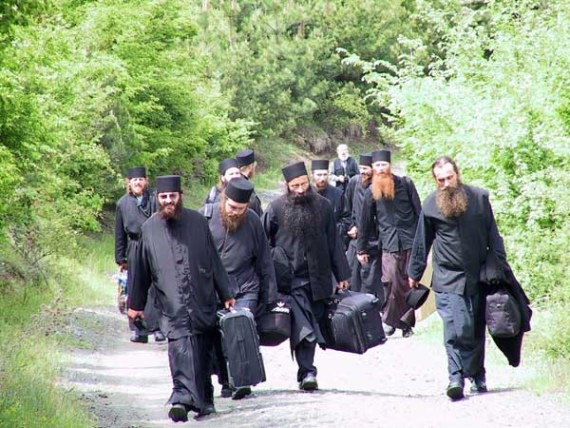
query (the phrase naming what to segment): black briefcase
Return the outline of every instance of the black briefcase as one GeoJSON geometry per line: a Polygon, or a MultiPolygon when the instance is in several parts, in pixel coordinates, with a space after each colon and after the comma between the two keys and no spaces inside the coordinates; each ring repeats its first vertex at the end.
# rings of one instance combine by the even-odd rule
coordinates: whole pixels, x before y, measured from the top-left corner
{"type": "Polygon", "coordinates": [[[371,294],[349,291],[342,291],[327,303],[326,313],[321,322],[321,330],[325,339],[327,348],[345,352],[362,354],[371,348],[386,343],[386,337],[383,329],[380,311],[380,300],[371,294]]]}
{"type": "Polygon", "coordinates": [[[266,380],[266,376],[263,362],[259,347],[259,341],[253,314],[249,310],[241,309],[228,311],[226,310],[218,311],[218,327],[221,333],[222,347],[227,366],[230,386],[239,387],[255,385],[266,380]]]}
{"type": "Polygon", "coordinates": [[[277,346],[291,337],[291,317],[289,304],[284,299],[277,302],[273,307],[269,308],[260,315],[257,321],[257,329],[259,334],[260,344],[263,346],[277,346]]]}

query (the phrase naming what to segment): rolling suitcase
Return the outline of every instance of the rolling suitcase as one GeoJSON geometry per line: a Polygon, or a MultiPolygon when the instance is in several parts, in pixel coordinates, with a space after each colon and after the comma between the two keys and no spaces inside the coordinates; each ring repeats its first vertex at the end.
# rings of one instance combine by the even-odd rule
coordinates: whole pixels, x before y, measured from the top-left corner
{"type": "Polygon", "coordinates": [[[221,334],[223,354],[227,365],[230,386],[241,387],[254,385],[266,381],[266,376],[263,362],[259,347],[259,341],[253,314],[249,310],[241,309],[228,311],[224,310],[218,312],[218,326],[221,334]]]}
{"type": "Polygon", "coordinates": [[[339,292],[328,304],[325,315],[321,323],[321,329],[326,342],[326,347],[339,351],[362,354],[371,348],[386,343],[386,337],[383,329],[380,311],[380,303],[379,299],[370,294],[349,291],[339,292]]]}

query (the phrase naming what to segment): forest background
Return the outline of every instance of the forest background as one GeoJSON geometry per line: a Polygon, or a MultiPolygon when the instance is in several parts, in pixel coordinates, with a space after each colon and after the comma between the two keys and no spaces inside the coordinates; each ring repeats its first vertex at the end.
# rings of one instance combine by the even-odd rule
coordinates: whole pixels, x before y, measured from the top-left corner
{"type": "Polygon", "coordinates": [[[39,361],[33,356],[38,335],[51,340],[57,330],[56,316],[75,300],[88,299],[78,266],[88,263],[100,240],[107,239],[115,202],[125,191],[123,176],[128,166],[146,164],[151,176],[174,173],[183,175],[190,201],[197,202],[216,178],[218,161],[245,147],[255,147],[262,171],[274,179],[283,163],[300,152],[332,158],[335,146],[343,141],[355,147],[388,146],[395,151],[424,198],[434,188],[428,167],[437,155],[448,154],[457,158],[465,182],[488,188],[512,266],[545,326],[531,340],[533,355],[553,366],[570,361],[570,288],[565,284],[570,259],[567,249],[570,236],[570,12],[566,1],[494,0],[194,0],[3,0],[0,4],[0,292],[0,427],[23,405],[21,397],[32,394],[49,409],[49,376],[40,378],[39,361]],[[38,393],[22,386],[34,382],[38,393]]]}

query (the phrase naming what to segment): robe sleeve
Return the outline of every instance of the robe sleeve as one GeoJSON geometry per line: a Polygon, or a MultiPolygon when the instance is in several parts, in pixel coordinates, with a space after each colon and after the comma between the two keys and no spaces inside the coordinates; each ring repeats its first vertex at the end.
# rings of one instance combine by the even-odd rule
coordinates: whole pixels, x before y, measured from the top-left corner
{"type": "Polygon", "coordinates": [[[349,212],[350,218],[350,223],[347,228],[347,231],[351,229],[353,226],[357,226],[358,219],[353,216],[353,201],[355,188],[356,184],[356,180],[351,179],[348,184],[344,194],[344,202],[346,210],[349,212]]]}
{"type": "Polygon", "coordinates": [[[352,221],[351,220],[351,212],[348,208],[345,200],[344,193],[340,198],[339,205],[340,203],[339,212],[339,218],[337,222],[337,230],[339,235],[343,241],[347,238],[347,232],[351,226],[352,221]]]}
{"type": "Polygon", "coordinates": [[[260,280],[261,303],[266,304],[274,303],[278,300],[277,291],[276,278],[273,261],[271,255],[270,248],[265,235],[261,222],[255,219],[254,225],[256,245],[256,251],[255,268],[260,280]]]}
{"type": "Polygon", "coordinates": [[[430,221],[425,215],[423,211],[421,211],[412,248],[408,265],[408,276],[412,279],[419,281],[422,277],[427,265],[427,258],[435,237],[435,231],[430,221]]]}
{"type": "Polygon", "coordinates": [[[115,225],[115,260],[116,264],[121,264],[127,261],[126,253],[128,241],[127,235],[124,229],[123,215],[120,202],[116,206],[115,225]]]}
{"type": "Polygon", "coordinates": [[[488,238],[489,248],[495,251],[496,255],[503,261],[507,261],[506,251],[505,249],[503,240],[499,232],[491,205],[488,196],[485,198],[487,207],[487,214],[489,228],[488,231],[488,238]]]}
{"type": "Polygon", "coordinates": [[[212,235],[206,219],[204,219],[204,225],[205,229],[207,250],[211,256],[214,285],[219,298],[222,303],[235,296],[232,294],[230,286],[230,278],[223,264],[220,256],[214,243],[212,235]]]}
{"type": "Polygon", "coordinates": [[[261,217],[262,225],[269,243],[270,247],[275,247],[275,237],[278,228],[277,219],[272,206],[271,203],[261,217]]]}
{"type": "Polygon", "coordinates": [[[367,253],[369,240],[373,233],[375,227],[376,209],[376,204],[373,198],[370,188],[365,193],[363,200],[361,213],[358,225],[357,247],[357,251],[367,253]]]}
{"type": "Polygon", "coordinates": [[[249,206],[250,209],[252,210],[260,217],[262,216],[263,212],[261,205],[261,202],[258,196],[254,193],[253,193],[250,199],[249,206]]]}
{"type": "Polygon", "coordinates": [[[331,268],[335,277],[338,282],[350,279],[351,274],[340,238],[336,230],[333,209],[328,209],[328,218],[326,221],[326,235],[328,242],[329,254],[331,262],[331,268]]]}
{"type": "Polygon", "coordinates": [[[152,277],[144,236],[140,238],[142,242],[137,247],[135,255],[135,266],[129,266],[128,274],[131,276],[129,283],[128,298],[128,307],[138,311],[143,311],[147,301],[148,291],[151,285],[152,277]]]}
{"type": "Polygon", "coordinates": [[[416,218],[420,216],[421,208],[421,202],[416,188],[415,185],[411,179],[408,180],[409,188],[409,192],[410,202],[413,208],[416,218]]]}

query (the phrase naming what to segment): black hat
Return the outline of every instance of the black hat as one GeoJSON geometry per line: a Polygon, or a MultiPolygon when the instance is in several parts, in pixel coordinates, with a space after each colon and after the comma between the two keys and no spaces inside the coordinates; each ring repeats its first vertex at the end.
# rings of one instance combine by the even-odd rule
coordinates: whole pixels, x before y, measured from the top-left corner
{"type": "Polygon", "coordinates": [[[225,193],[228,198],[238,203],[245,203],[249,202],[252,193],[254,188],[252,184],[246,179],[241,177],[237,177],[229,181],[225,188],[225,193]]]}
{"type": "Polygon", "coordinates": [[[239,166],[240,167],[249,165],[255,162],[255,158],[254,151],[251,149],[246,149],[238,152],[236,155],[237,162],[239,166]]]}
{"type": "Polygon", "coordinates": [[[177,192],[181,192],[181,177],[177,175],[168,175],[166,176],[160,176],[156,178],[156,192],[159,193],[177,192]]]}
{"type": "Polygon", "coordinates": [[[429,296],[430,288],[429,288],[422,284],[420,284],[415,288],[411,288],[406,295],[405,300],[407,305],[415,310],[419,309],[425,302],[429,296]]]}
{"type": "Polygon", "coordinates": [[[387,150],[378,150],[372,152],[372,161],[373,163],[377,162],[382,161],[390,163],[391,161],[391,152],[387,150]]]}
{"type": "Polygon", "coordinates": [[[318,170],[328,170],[329,166],[329,161],[327,160],[312,160],[311,168],[313,171],[318,170]]]}
{"type": "Polygon", "coordinates": [[[127,174],[128,179],[134,178],[146,178],[146,168],[143,166],[136,166],[138,167],[133,167],[128,169],[127,174]]]}
{"type": "Polygon", "coordinates": [[[227,170],[231,168],[239,168],[239,166],[237,160],[233,158],[229,158],[222,161],[219,165],[219,171],[221,175],[224,175],[227,170]]]}
{"type": "Polygon", "coordinates": [[[360,157],[359,161],[359,165],[368,166],[372,167],[372,158],[371,154],[361,154],[360,157]]]}
{"type": "Polygon", "coordinates": [[[308,175],[304,162],[300,161],[286,166],[286,167],[282,168],[282,173],[286,181],[287,182],[304,175],[308,175]]]}

